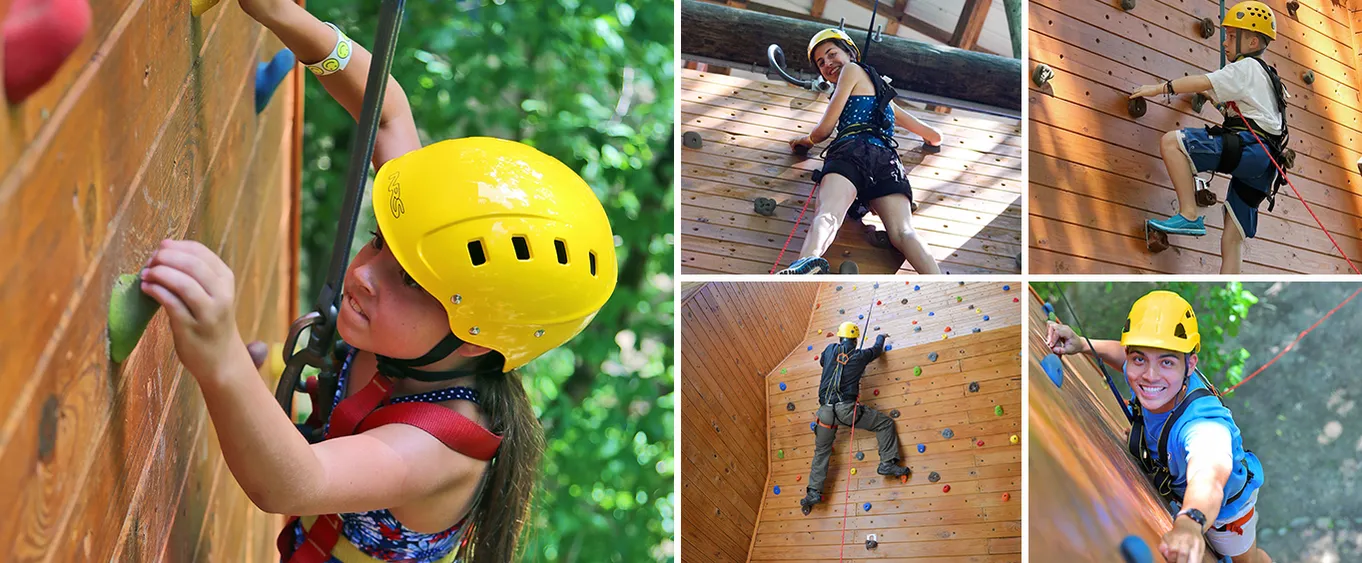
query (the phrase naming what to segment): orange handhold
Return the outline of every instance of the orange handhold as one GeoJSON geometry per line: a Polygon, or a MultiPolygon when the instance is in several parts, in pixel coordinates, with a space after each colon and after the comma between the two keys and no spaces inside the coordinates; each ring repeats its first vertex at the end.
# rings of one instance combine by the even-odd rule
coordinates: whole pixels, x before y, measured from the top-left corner
{"type": "Polygon", "coordinates": [[[83,40],[90,28],[92,16],[87,0],[15,0],[8,10],[7,15],[0,11],[0,17],[4,17],[3,28],[3,77],[5,93],[10,104],[18,104],[43,87],[58,71],[83,40]]]}
{"type": "Polygon", "coordinates": [[[1002,495],[1002,499],[1005,503],[1006,502],[1010,500],[1010,494],[1008,493],[1003,493],[1002,495]]]}

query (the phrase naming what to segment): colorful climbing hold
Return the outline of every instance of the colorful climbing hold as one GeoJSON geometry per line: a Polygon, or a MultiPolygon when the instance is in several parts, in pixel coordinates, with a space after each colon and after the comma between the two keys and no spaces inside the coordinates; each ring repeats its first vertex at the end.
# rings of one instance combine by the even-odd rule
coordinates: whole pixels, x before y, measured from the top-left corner
{"type": "Polygon", "coordinates": [[[873,395],[876,396],[880,395],[879,394],[879,389],[874,389],[873,391],[873,395]]]}
{"type": "Polygon", "coordinates": [[[914,374],[914,376],[921,376],[922,372],[922,370],[920,366],[915,366],[913,370],[914,374]]]}
{"type": "Polygon", "coordinates": [[[983,318],[984,321],[989,321],[990,319],[991,318],[987,315],[986,314],[983,318]]]}
{"type": "Polygon", "coordinates": [[[858,315],[858,320],[862,320],[864,319],[864,315],[863,314],[859,314],[861,315],[858,315]]]}
{"type": "Polygon", "coordinates": [[[925,444],[923,444],[919,443],[918,445],[917,443],[917,449],[918,453],[925,453],[926,448],[925,444]]]}
{"type": "Polygon", "coordinates": [[[917,321],[916,320],[912,320],[911,323],[913,325],[917,325],[917,321]]]}
{"type": "Polygon", "coordinates": [[[873,284],[873,288],[876,289],[880,288],[879,287],[879,283],[877,282],[873,284]]]}
{"type": "Polygon", "coordinates": [[[995,415],[999,416],[1003,415],[1004,410],[1002,406],[1000,405],[996,405],[994,411],[995,415]]]}
{"type": "Polygon", "coordinates": [[[916,309],[919,313],[920,312],[924,309],[920,305],[916,307],[916,309]]]}
{"type": "Polygon", "coordinates": [[[821,303],[816,303],[815,307],[816,309],[821,308],[821,303]]]}
{"type": "Polygon", "coordinates": [[[858,451],[855,455],[856,460],[861,461],[863,461],[865,456],[864,452],[858,451]]]}
{"type": "Polygon", "coordinates": [[[92,17],[90,5],[86,0],[63,1],[24,1],[20,0],[6,10],[0,9],[0,19],[4,19],[3,40],[3,65],[3,88],[10,104],[17,105],[45,86],[64,65],[70,56],[82,42],[90,29],[92,17]]]}
{"type": "Polygon", "coordinates": [[[845,309],[843,308],[844,309],[839,309],[839,314],[845,314],[845,309]]]}
{"type": "Polygon", "coordinates": [[[777,485],[773,487],[773,491],[775,495],[780,495],[781,493],[781,489],[779,485],[777,485]]]}
{"type": "Polygon", "coordinates": [[[971,332],[974,333],[980,333],[981,331],[982,330],[978,327],[974,327],[971,332]]]}
{"type": "Polygon", "coordinates": [[[951,327],[950,326],[946,326],[944,331],[948,333],[952,331],[951,327]]]}
{"type": "Polygon", "coordinates": [[[943,493],[949,493],[952,487],[948,484],[943,486],[943,493]]]}
{"type": "Polygon", "coordinates": [[[882,305],[882,304],[881,300],[877,300],[876,303],[877,306],[882,305]]]}
{"type": "Polygon", "coordinates": [[[1058,356],[1052,353],[1046,356],[1041,362],[1042,369],[1046,372],[1053,384],[1057,387],[1062,387],[1063,379],[1063,367],[1062,362],[1058,356]]]}
{"type": "Polygon", "coordinates": [[[812,351],[813,347],[814,346],[811,345],[807,346],[807,351],[812,351]]]}
{"type": "Polygon", "coordinates": [[[979,440],[976,442],[976,446],[978,447],[982,447],[984,446],[984,442],[983,440],[979,440]]]}
{"type": "Polygon", "coordinates": [[[797,475],[796,477],[796,481],[798,482],[802,481],[802,475],[797,475]]]}
{"type": "Polygon", "coordinates": [[[837,286],[836,286],[835,290],[837,291],[841,291],[843,288],[843,286],[839,286],[841,285],[837,286]]]}
{"type": "Polygon", "coordinates": [[[957,302],[961,302],[963,297],[957,296],[955,298],[957,302]]]}
{"type": "Polygon", "coordinates": [[[810,426],[811,431],[816,431],[816,423],[811,421],[809,424],[810,426]]]}
{"type": "Polygon", "coordinates": [[[1002,496],[1002,502],[1006,502],[1010,501],[1010,494],[1008,493],[1003,493],[1002,496]]]}
{"type": "Polygon", "coordinates": [[[851,475],[855,475],[857,473],[857,469],[855,468],[851,468],[850,473],[851,475]]]}
{"type": "Polygon", "coordinates": [[[1154,559],[1152,551],[1143,539],[1135,535],[1130,535],[1123,540],[1120,546],[1120,550],[1125,563],[1153,563],[1154,559]]]}
{"type": "Polygon", "coordinates": [[[915,326],[914,328],[914,332],[921,332],[921,326],[915,326]]]}
{"type": "Polygon", "coordinates": [[[950,439],[954,437],[953,429],[947,428],[941,431],[941,435],[946,439],[950,439]]]}
{"type": "Polygon", "coordinates": [[[929,317],[934,317],[934,312],[929,312],[929,317]]]}
{"type": "Polygon", "coordinates": [[[885,351],[889,351],[893,349],[893,345],[889,344],[888,343],[885,347],[885,351]]]}
{"type": "Polygon", "coordinates": [[[1004,285],[1003,288],[1004,291],[1010,291],[1010,285],[1004,285]]]}
{"type": "Polygon", "coordinates": [[[867,502],[863,504],[863,510],[868,512],[871,508],[871,503],[867,502]]]}
{"type": "Polygon", "coordinates": [[[857,289],[855,288],[858,286],[853,285],[852,288],[853,291],[857,289]]]}
{"type": "Polygon", "coordinates": [[[918,291],[920,290],[920,286],[916,285],[914,285],[914,291],[918,291]]]}
{"type": "Polygon", "coordinates": [[[828,331],[825,336],[829,338],[832,337],[833,337],[834,333],[832,331],[828,331]]]}
{"type": "MultiPolygon", "coordinates": [[[[787,387],[786,383],[782,382],[781,381],[778,385],[778,386],[781,391],[786,391],[787,387]]],[[[783,368],[782,373],[785,373],[785,370],[783,368]]]]}
{"type": "Polygon", "coordinates": [[[1043,303],[1043,308],[1047,315],[1054,314],[1055,311],[1053,306],[1048,302],[1043,303]]]}
{"type": "Polygon", "coordinates": [[[1014,296],[1013,301],[1014,303],[1018,303],[1019,302],[1019,298],[1015,298],[1014,296]]]}
{"type": "Polygon", "coordinates": [[[261,62],[257,64],[254,101],[257,114],[263,112],[275,91],[279,85],[292,69],[296,62],[294,55],[289,49],[282,49],[268,62],[261,62]]]}
{"type": "Polygon", "coordinates": [[[822,334],[822,329],[820,328],[821,329],[816,329],[816,334],[822,334]]]}
{"type": "Polygon", "coordinates": [[[1010,443],[1015,445],[1019,443],[1019,436],[1014,434],[1010,436],[1010,443]]]}
{"type": "Polygon", "coordinates": [[[927,357],[928,357],[929,361],[933,362],[937,361],[938,357],[939,357],[937,353],[938,352],[930,352],[927,357]]]}
{"type": "Polygon", "coordinates": [[[778,449],[777,456],[779,459],[783,459],[784,458],[783,449],[779,450],[778,449]]]}
{"type": "Polygon", "coordinates": [[[941,340],[944,340],[948,338],[948,334],[943,333],[941,336],[941,340]]]}

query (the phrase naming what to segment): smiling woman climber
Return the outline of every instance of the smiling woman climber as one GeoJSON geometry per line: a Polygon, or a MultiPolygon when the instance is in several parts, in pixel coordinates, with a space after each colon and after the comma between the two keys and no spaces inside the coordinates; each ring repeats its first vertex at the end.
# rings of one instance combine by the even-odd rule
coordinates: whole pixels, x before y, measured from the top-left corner
{"type": "Polygon", "coordinates": [[[1055,354],[1092,354],[1108,365],[1122,369],[1133,395],[1134,416],[1128,447],[1161,494],[1181,505],[1172,529],[1163,535],[1162,554],[1170,563],[1198,562],[1208,546],[1217,554],[1231,557],[1234,563],[1270,563],[1270,557],[1256,545],[1256,502],[1265,477],[1260,460],[1243,446],[1238,426],[1216,391],[1197,369],[1200,336],[1193,306],[1176,293],[1154,290],[1133,303],[1120,341],[1090,340],[1078,336],[1070,327],[1052,321],[1048,327],[1047,344],[1055,354]]]}
{"type": "Polygon", "coordinates": [[[890,241],[919,274],[939,274],[939,266],[912,226],[912,192],[893,139],[895,124],[921,136],[933,147],[943,142],[940,132],[918,120],[906,111],[895,111],[893,100],[896,93],[874,68],[860,61],[860,52],[847,34],[840,29],[832,28],[817,33],[809,43],[808,58],[835,88],[825,113],[811,134],[790,141],[792,150],[806,151],[831,136],[835,128],[838,135],[824,151],[824,166],[812,178],[818,184],[817,207],[798,259],[778,274],[827,273],[830,264],[823,258],[854,201],[874,211],[883,221],[890,241]]]}
{"type": "MultiPolygon", "coordinates": [[[[579,334],[613,293],[617,275],[613,236],[604,209],[588,185],[566,165],[522,143],[482,138],[448,140],[422,148],[405,94],[391,77],[373,155],[377,171],[373,192],[378,232],[349,264],[336,328],[345,342],[336,395],[318,398],[336,405],[325,425],[325,439],[310,445],[262,382],[236,327],[233,274],[218,256],[196,241],[163,241],[142,272],[142,290],[167,309],[178,358],[199,384],[230,471],[253,502],[264,511],[294,515],[278,540],[284,562],[431,561],[503,562],[513,560],[544,447],[543,433],[516,369],[579,334]]],[[[330,24],[323,23],[290,0],[240,0],[241,8],[272,31],[311,68],[334,98],[356,117],[360,112],[371,55],[330,24]]]]}

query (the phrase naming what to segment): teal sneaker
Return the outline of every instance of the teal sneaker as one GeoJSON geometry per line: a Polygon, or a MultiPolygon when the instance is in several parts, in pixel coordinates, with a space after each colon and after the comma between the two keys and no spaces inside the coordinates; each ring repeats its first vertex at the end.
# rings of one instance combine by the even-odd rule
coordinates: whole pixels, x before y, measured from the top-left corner
{"type": "Polygon", "coordinates": [[[828,261],[820,257],[805,257],[797,260],[787,268],[776,273],[776,275],[824,274],[829,272],[830,268],[828,261]]]}
{"type": "Polygon", "coordinates": [[[1204,221],[1204,217],[1199,217],[1194,221],[1189,220],[1179,214],[1176,214],[1169,218],[1164,220],[1159,220],[1151,219],[1147,221],[1149,227],[1155,230],[1170,234],[1197,236],[1204,236],[1206,232],[1204,221]]]}

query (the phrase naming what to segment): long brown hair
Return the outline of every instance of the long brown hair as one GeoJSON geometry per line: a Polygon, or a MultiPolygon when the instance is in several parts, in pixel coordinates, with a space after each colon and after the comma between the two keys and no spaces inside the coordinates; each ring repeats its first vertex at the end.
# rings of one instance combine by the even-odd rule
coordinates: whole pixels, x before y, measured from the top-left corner
{"type": "Polygon", "coordinates": [[[479,371],[476,380],[481,406],[489,421],[489,430],[503,438],[500,447],[490,465],[477,501],[468,518],[469,527],[460,559],[474,563],[504,563],[512,560],[518,550],[517,541],[527,520],[545,446],[543,429],[533,410],[518,371],[502,373],[500,358],[488,358],[498,367],[479,371]]]}

